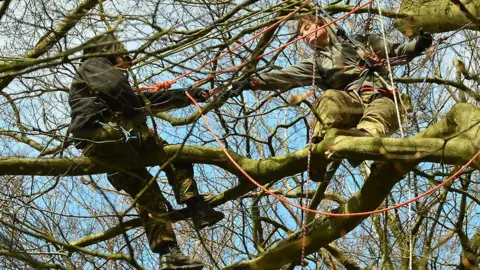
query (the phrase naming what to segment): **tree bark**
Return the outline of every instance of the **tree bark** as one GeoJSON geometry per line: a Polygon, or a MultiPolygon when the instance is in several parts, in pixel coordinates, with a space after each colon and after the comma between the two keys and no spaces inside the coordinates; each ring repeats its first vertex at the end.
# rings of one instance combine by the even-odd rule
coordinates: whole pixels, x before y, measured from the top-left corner
{"type": "MultiPolygon", "coordinates": [[[[403,15],[408,14],[411,16],[397,19],[395,24],[396,28],[406,35],[411,36],[415,34],[415,30],[421,28],[425,31],[435,33],[446,32],[459,29],[473,21],[468,18],[465,12],[461,10],[459,6],[454,3],[456,1],[446,0],[403,0],[399,12],[403,15]]],[[[471,15],[478,19],[480,16],[480,2],[476,0],[463,0],[461,2],[471,15]]],[[[480,25],[473,23],[466,27],[467,29],[480,30],[480,25]]]]}
{"type": "MultiPolygon", "coordinates": [[[[347,203],[338,209],[338,213],[356,213],[374,210],[382,203],[393,187],[397,183],[411,170],[418,164],[418,160],[414,162],[380,162],[376,164],[361,190],[351,197],[347,203]]],[[[443,138],[448,142],[460,138],[471,139],[473,151],[477,153],[480,139],[477,135],[480,130],[480,110],[472,105],[466,104],[456,104],[444,119],[413,138],[443,138]]],[[[307,226],[305,253],[308,254],[316,252],[333,241],[344,236],[369,216],[352,216],[350,217],[321,217],[307,226]]],[[[224,269],[273,269],[277,269],[286,264],[299,258],[302,252],[303,232],[298,231],[280,242],[253,260],[243,261],[224,269]]]]}

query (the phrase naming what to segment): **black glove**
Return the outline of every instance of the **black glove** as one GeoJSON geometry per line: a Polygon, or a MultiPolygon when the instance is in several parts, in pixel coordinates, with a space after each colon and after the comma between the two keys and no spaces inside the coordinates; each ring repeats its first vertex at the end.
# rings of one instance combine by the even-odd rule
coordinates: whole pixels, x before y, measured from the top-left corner
{"type": "Polygon", "coordinates": [[[187,89],[187,92],[197,101],[202,102],[206,101],[209,96],[209,91],[205,89],[191,86],[187,89]]]}
{"type": "Polygon", "coordinates": [[[239,96],[243,91],[244,90],[248,90],[253,89],[253,85],[251,80],[249,79],[244,79],[246,80],[242,80],[233,82],[223,94],[223,98],[227,98],[226,99],[239,96]]]}
{"type": "Polygon", "coordinates": [[[431,46],[433,41],[433,35],[427,32],[423,32],[423,30],[421,30],[420,33],[419,38],[416,43],[415,46],[415,50],[418,52],[422,52],[424,51],[431,46]]]}

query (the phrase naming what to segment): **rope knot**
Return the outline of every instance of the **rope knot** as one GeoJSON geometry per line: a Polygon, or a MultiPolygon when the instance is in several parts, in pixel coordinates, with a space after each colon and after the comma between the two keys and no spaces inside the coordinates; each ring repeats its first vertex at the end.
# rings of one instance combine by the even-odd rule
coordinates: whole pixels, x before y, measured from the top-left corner
{"type": "Polygon", "coordinates": [[[174,80],[169,80],[161,82],[160,82],[155,85],[156,89],[156,91],[161,90],[166,90],[170,88],[174,84],[174,80]]]}
{"type": "Polygon", "coordinates": [[[155,86],[143,86],[138,89],[141,91],[154,92],[162,90],[166,90],[170,88],[175,82],[175,80],[166,80],[168,81],[164,81],[156,83],[155,86]]]}

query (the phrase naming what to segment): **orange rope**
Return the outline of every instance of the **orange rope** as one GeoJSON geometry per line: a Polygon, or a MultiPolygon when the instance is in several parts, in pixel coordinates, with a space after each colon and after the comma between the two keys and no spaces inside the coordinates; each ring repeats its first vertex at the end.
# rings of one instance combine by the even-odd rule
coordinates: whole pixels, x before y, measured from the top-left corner
{"type": "Polygon", "coordinates": [[[167,80],[169,81],[165,81],[157,83],[155,86],[143,86],[138,89],[141,91],[154,92],[160,90],[166,90],[170,88],[175,82],[174,80],[167,80]]]}
{"type": "MultiPolygon", "coordinates": [[[[312,2],[314,0],[310,0],[305,2],[298,8],[288,15],[240,44],[231,49],[215,58],[177,77],[172,80],[161,82],[156,85],[152,87],[140,87],[140,90],[145,90],[153,92],[156,91],[169,89],[174,83],[211,63],[212,63],[225,56],[230,54],[234,51],[248,43],[256,38],[262,34],[268,31],[277,25],[288,19],[299,11],[305,6],[312,2]]],[[[370,4],[374,0],[370,0],[365,4],[357,7],[353,9],[349,12],[342,16],[314,30],[287,43],[286,43],[279,47],[269,51],[256,57],[255,60],[258,60],[263,57],[269,55],[303,39],[308,36],[317,32],[333,24],[338,21],[343,19],[354,13],[360,9],[370,4]]],[[[236,66],[226,69],[208,77],[194,83],[193,86],[197,86],[202,84],[207,81],[212,79],[219,75],[229,72],[233,70],[238,69],[243,67],[249,63],[249,60],[236,66]]]]}
{"type": "Polygon", "coordinates": [[[405,202],[386,208],[363,212],[339,214],[337,213],[322,212],[307,208],[292,202],[274,193],[256,181],[238,164],[228,152],[209,124],[208,121],[202,112],[201,108],[193,97],[188,92],[184,92],[187,96],[196,107],[198,111],[201,115],[202,119],[217,143],[228,158],[237,169],[250,181],[255,185],[266,193],[291,206],[310,213],[332,217],[343,217],[362,216],[382,213],[385,212],[402,207],[420,199],[432,193],[451,182],[454,179],[475,161],[480,155],[480,151],[476,154],[452,176],[440,184],[429,190],[405,202]]]}
{"type": "Polygon", "coordinates": [[[140,87],[140,90],[147,90],[152,91],[165,90],[171,87],[172,84],[196,71],[197,71],[209,64],[210,64],[225,56],[230,54],[234,51],[241,47],[260,36],[262,34],[268,31],[279,24],[285,21],[294,15],[298,12],[304,7],[314,1],[313,0],[309,0],[304,2],[301,6],[286,16],[275,23],[271,25],[257,34],[256,34],[250,38],[236,46],[231,49],[227,50],[227,52],[223,53],[218,56],[195,68],[167,82],[172,82],[167,88],[163,88],[155,86],[151,87],[140,87]]]}

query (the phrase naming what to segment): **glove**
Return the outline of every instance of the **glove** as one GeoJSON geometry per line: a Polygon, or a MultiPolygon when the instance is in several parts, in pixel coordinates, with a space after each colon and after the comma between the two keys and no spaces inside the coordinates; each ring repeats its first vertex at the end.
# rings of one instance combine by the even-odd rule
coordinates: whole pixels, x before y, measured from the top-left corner
{"type": "Polygon", "coordinates": [[[191,86],[187,89],[187,92],[197,101],[201,102],[205,102],[209,96],[209,91],[205,89],[191,86]]]}
{"type": "Polygon", "coordinates": [[[422,52],[424,51],[431,46],[433,41],[433,37],[432,34],[424,32],[422,29],[420,32],[419,38],[416,43],[415,46],[415,50],[418,52],[422,52]]]}
{"type": "Polygon", "coordinates": [[[236,81],[231,84],[226,91],[227,92],[224,92],[222,97],[226,99],[239,96],[243,91],[244,90],[249,90],[253,89],[253,84],[251,80],[250,79],[246,79],[244,80],[236,81]]]}

